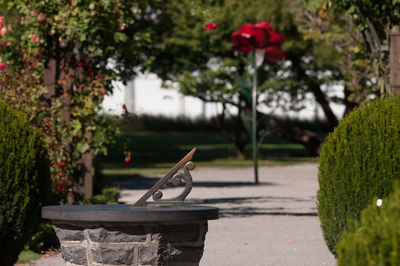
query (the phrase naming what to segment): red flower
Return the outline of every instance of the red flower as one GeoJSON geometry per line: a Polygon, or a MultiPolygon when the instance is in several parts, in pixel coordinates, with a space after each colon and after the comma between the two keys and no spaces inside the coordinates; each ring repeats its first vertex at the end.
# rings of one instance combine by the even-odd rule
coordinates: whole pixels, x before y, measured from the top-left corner
{"type": "Polygon", "coordinates": [[[29,38],[33,41],[31,42],[38,43],[40,42],[40,39],[38,35],[39,34],[34,33],[34,34],[29,35],[29,38]]]}
{"type": "Polygon", "coordinates": [[[0,29],[0,36],[2,36],[6,34],[7,30],[7,29],[8,28],[4,27],[0,29]]]}
{"type": "Polygon", "coordinates": [[[58,184],[56,188],[56,189],[58,192],[62,192],[63,188],[63,185],[62,184],[58,184]]]}
{"type": "Polygon", "coordinates": [[[127,110],[127,108],[125,104],[123,104],[122,107],[124,110],[127,110]]]}
{"type": "Polygon", "coordinates": [[[83,62],[81,61],[80,60],[77,64],[77,67],[80,68],[83,66],[83,62]]]}
{"type": "Polygon", "coordinates": [[[103,98],[106,92],[104,91],[106,90],[100,90],[99,95],[100,98],[103,98]]]}
{"type": "Polygon", "coordinates": [[[7,69],[7,65],[3,62],[1,63],[0,64],[0,72],[6,71],[7,69]]]}
{"type": "Polygon", "coordinates": [[[269,23],[265,22],[259,22],[253,25],[251,24],[246,24],[241,27],[238,31],[233,32],[231,36],[231,40],[234,44],[233,49],[242,51],[248,53],[256,49],[265,49],[265,63],[274,63],[280,60],[285,60],[285,55],[281,48],[281,46],[285,40],[285,38],[282,34],[275,32],[272,28],[269,23]]]}
{"type": "Polygon", "coordinates": [[[3,21],[3,17],[1,15],[0,17],[0,29],[2,27],[3,21]]]}
{"type": "Polygon", "coordinates": [[[66,166],[66,162],[65,161],[61,161],[60,164],[61,167],[65,167],[66,166]]]}
{"type": "Polygon", "coordinates": [[[272,31],[271,30],[270,35],[269,44],[267,45],[274,45],[281,46],[285,40],[285,38],[282,34],[272,31]]]}
{"type": "Polygon", "coordinates": [[[130,163],[132,161],[131,157],[126,157],[125,160],[126,163],[130,163]]]}
{"type": "Polygon", "coordinates": [[[269,46],[265,48],[265,59],[266,63],[275,63],[281,60],[287,59],[286,58],[285,53],[283,52],[279,46],[269,46]]]}
{"type": "Polygon", "coordinates": [[[203,27],[209,30],[213,30],[217,28],[218,26],[218,24],[216,23],[209,23],[207,24],[203,27]]]}
{"type": "Polygon", "coordinates": [[[268,23],[264,22],[265,23],[258,23],[254,25],[250,24],[246,24],[241,27],[238,31],[233,32],[231,36],[231,40],[234,45],[233,49],[244,51],[242,52],[249,53],[255,49],[259,49],[264,48],[267,46],[270,36],[269,31],[270,27],[268,23]]]}

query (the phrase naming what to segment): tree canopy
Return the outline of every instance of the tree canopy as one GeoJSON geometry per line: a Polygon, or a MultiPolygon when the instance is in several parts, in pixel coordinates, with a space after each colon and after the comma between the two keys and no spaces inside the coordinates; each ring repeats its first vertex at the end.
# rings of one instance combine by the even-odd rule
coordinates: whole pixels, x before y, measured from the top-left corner
{"type": "MultiPolygon", "coordinates": [[[[140,21],[146,25],[150,25],[154,32],[154,38],[146,53],[150,63],[149,70],[160,76],[166,83],[178,87],[183,93],[195,96],[205,101],[219,102],[226,106],[234,106],[239,110],[239,114],[249,108],[250,104],[245,92],[239,84],[247,81],[239,77],[248,77],[247,59],[232,50],[231,34],[243,24],[267,20],[277,32],[282,32],[286,39],[283,48],[288,58],[285,62],[269,70],[274,74],[259,87],[261,95],[258,100],[261,104],[274,108],[278,106],[298,110],[304,108],[309,102],[316,101],[321,107],[332,128],[337,125],[340,118],[333,113],[330,102],[339,102],[349,105],[348,97],[329,96],[329,88],[340,83],[346,77],[339,67],[342,53],[330,44],[328,39],[307,38],[310,34],[305,30],[308,26],[305,15],[308,10],[302,1],[204,1],[200,2],[186,1],[166,1],[153,13],[158,14],[155,19],[140,21]],[[217,23],[219,27],[209,30],[203,26],[207,23],[217,23]]],[[[249,140],[245,132],[239,117],[235,116],[237,123],[236,135],[230,137],[239,149],[249,140]]]]}

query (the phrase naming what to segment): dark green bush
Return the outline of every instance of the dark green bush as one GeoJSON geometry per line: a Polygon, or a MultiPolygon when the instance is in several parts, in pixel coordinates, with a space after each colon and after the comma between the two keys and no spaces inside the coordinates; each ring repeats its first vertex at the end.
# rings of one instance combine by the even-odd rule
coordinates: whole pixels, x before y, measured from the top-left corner
{"type": "Polygon", "coordinates": [[[377,207],[376,200],[369,206],[361,212],[361,217],[360,222],[354,222],[354,226],[349,233],[344,233],[337,249],[338,255],[338,265],[346,266],[351,265],[367,265],[396,266],[400,265],[400,232],[399,228],[400,222],[400,190],[398,187],[395,192],[390,195],[387,199],[383,199],[383,203],[381,207],[377,207]]]}
{"type": "Polygon", "coordinates": [[[51,222],[47,220],[48,221],[42,221],[38,227],[35,234],[34,234],[29,242],[28,241],[27,248],[30,250],[40,254],[50,250],[59,249],[60,245],[59,241],[52,226],[51,222]]]}
{"type": "Polygon", "coordinates": [[[341,232],[348,229],[348,218],[358,220],[361,212],[374,197],[385,198],[392,190],[393,180],[400,178],[400,98],[393,98],[388,100],[376,100],[360,107],[347,116],[327,138],[322,150],[319,160],[319,176],[318,211],[325,240],[330,251],[335,254],[337,245],[340,240],[341,232]]]}
{"type": "Polygon", "coordinates": [[[101,190],[101,194],[95,195],[90,199],[90,203],[93,204],[116,204],[118,203],[119,195],[119,188],[117,187],[106,187],[101,190]]]}
{"type": "Polygon", "coordinates": [[[40,220],[40,213],[41,207],[49,197],[50,191],[50,184],[49,163],[46,150],[38,134],[30,127],[27,119],[19,113],[15,112],[5,104],[0,101],[0,257],[1,265],[13,265],[16,261],[20,252],[31,238],[40,220]]]}

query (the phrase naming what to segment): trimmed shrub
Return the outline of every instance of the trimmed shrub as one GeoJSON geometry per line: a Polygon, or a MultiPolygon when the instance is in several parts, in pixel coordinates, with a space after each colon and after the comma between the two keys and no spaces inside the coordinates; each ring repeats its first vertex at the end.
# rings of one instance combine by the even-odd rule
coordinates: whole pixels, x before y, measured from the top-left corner
{"type": "Polygon", "coordinates": [[[102,189],[101,194],[95,195],[90,199],[90,204],[116,204],[118,203],[119,195],[119,188],[117,187],[106,187],[102,189]]]}
{"type": "Polygon", "coordinates": [[[2,265],[12,265],[16,262],[20,252],[31,238],[36,228],[40,221],[40,213],[41,207],[49,197],[50,193],[50,184],[49,163],[46,150],[38,134],[30,127],[27,119],[21,114],[12,110],[4,103],[0,102],[0,260],[2,265]]]}
{"type": "Polygon", "coordinates": [[[342,231],[348,230],[348,218],[359,220],[361,210],[365,208],[374,197],[385,198],[392,190],[393,180],[400,178],[400,98],[395,97],[387,100],[376,100],[358,108],[345,118],[327,138],[322,147],[322,151],[319,160],[319,172],[318,211],[325,240],[330,251],[336,255],[336,247],[339,242],[342,231]]]}
{"type": "Polygon", "coordinates": [[[344,233],[337,249],[338,255],[338,266],[359,265],[369,265],[396,266],[400,264],[400,232],[399,228],[400,222],[400,189],[396,187],[396,191],[389,196],[388,199],[384,199],[381,207],[378,207],[375,201],[361,212],[361,217],[360,222],[354,222],[354,226],[349,233],[344,233]]]}

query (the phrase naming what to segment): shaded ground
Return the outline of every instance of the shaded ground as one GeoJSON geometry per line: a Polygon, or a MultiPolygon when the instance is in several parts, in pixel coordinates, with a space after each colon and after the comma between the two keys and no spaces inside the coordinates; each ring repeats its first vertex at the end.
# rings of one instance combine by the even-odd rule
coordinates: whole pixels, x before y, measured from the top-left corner
{"type": "MultiPolygon", "coordinates": [[[[290,266],[295,265],[337,265],[334,257],[327,249],[323,240],[316,208],[316,193],[318,188],[317,175],[317,164],[301,164],[292,166],[274,167],[261,167],[259,172],[261,184],[256,186],[252,184],[253,178],[253,172],[251,168],[232,168],[228,169],[214,168],[204,168],[193,171],[192,175],[195,185],[187,200],[192,203],[219,207],[221,211],[220,220],[209,221],[209,231],[206,237],[205,251],[200,266],[253,265],[286,265],[290,266]]],[[[149,187],[157,181],[159,177],[134,176],[131,181],[125,181],[117,182],[121,189],[121,202],[132,203],[146,192],[149,187]]],[[[182,188],[169,188],[162,191],[166,198],[180,193],[182,188]]],[[[51,264],[46,264],[46,259],[37,260],[36,265],[62,265],[60,257],[57,263],[53,259],[51,264]]]]}

